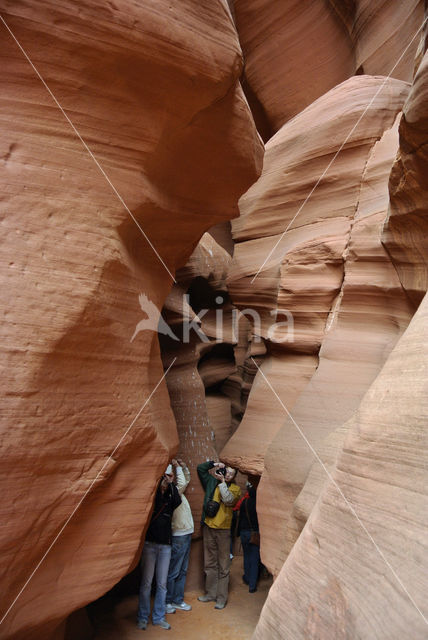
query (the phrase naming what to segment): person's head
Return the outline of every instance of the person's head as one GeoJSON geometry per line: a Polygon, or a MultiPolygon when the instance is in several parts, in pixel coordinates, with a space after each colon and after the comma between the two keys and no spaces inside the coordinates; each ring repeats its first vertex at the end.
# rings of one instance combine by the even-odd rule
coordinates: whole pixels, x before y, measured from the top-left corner
{"type": "Polygon", "coordinates": [[[260,476],[254,475],[249,475],[247,476],[248,480],[248,484],[249,484],[255,489],[257,489],[260,479],[260,476]]]}
{"type": "Polygon", "coordinates": [[[173,482],[174,476],[172,466],[173,465],[169,464],[166,469],[162,477],[161,482],[161,488],[164,490],[167,486],[173,482]]]}
{"type": "Polygon", "coordinates": [[[237,470],[231,467],[227,466],[226,468],[225,479],[226,482],[230,482],[235,478],[237,471],[237,470]]]}

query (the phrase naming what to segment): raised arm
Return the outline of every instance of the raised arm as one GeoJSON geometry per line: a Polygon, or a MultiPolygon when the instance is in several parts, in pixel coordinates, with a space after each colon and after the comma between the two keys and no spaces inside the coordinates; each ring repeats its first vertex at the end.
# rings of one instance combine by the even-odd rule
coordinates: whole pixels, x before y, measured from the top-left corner
{"type": "Polygon", "coordinates": [[[234,506],[237,502],[241,494],[241,490],[238,485],[232,484],[229,488],[224,480],[219,485],[218,484],[222,502],[227,506],[234,506]]]}
{"type": "Polygon", "coordinates": [[[190,473],[185,463],[181,460],[173,460],[172,463],[175,468],[176,476],[176,484],[179,494],[182,495],[187,487],[189,483],[190,479],[190,473]]]}
{"type": "Polygon", "coordinates": [[[214,466],[214,462],[212,461],[208,461],[198,465],[197,470],[198,475],[204,489],[206,489],[209,478],[211,474],[210,475],[210,471],[214,466]]]}

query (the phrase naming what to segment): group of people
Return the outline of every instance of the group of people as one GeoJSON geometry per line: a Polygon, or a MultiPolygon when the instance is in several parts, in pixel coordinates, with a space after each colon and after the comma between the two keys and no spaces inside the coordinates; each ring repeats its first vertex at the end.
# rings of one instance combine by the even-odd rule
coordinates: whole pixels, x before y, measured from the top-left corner
{"type": "MultiPolygon", "coordinates": [[[[190,473],[186,464],[180,459],[173,459],[161,479],[157,488],[153,512],[146,535],[141,560],[141,581],[137,622],[138,629],[146,629],[150,615],[152,583],[156,579],[155,593],[152,614],[152,624],[169,630],[172,626],[166,621],[165,616],[178,610],[189,611],[192,607],[184,601],[184,590],[189,560],[191,540],[194,529],[192,513],[184,492],[190,481],[190,473]]],[[[243,580],[249,587],[250,594],[256,591],[260,563],[258,523],[256,509],[256,488],[247,482],[247,492],[241,498],[241,488],[234,482],[237,471],[220,462],[208,461],[197,466],[197,472],[205,492],[202,514],[205,584],[206,593],[198,597],[199,602],[215,602],[214,609],[222,609],[227,605],[231,556],[230,548],[233,511],[239,511],[238,532],[241,538],[244,560],[243,580]]]]}

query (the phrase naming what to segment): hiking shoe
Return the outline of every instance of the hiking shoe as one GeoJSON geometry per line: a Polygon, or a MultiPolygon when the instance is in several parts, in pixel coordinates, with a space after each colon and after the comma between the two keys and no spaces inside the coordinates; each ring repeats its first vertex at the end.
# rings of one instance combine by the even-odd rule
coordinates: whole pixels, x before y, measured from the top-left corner
{"type": "Polygon", "coordinates": [[[249,593],[253,593],[257,591],[257,587],[253,587],[255,588],[249,588],[249,593]]]}
{"type": "Polygon", "coordinates": [[[145,620],[140,620],[142,621],[137,621],[137,628],[142,630],[146,630],[147,628],[147,621],[145,620]]]}
{"type": "Polygon", "coordinates": [[[153,623],[154,626],[159,626],[164,629],[168,630],[171,629],[171,625],[164,619],[163,619],[156,623],[153,623]]]}
{"type": "Polygon", "coordinates": [[[215,606],[213,607],[216,609],[220,609],[220,610],[225,608],[226,604],[225,602],[217,602],[215,606]]]}
{"type": "Polygon", "coordinates": [[[170,604],[166,604],[166,614],[174,614],[176,610],[177,606],[169,603],[170,604]]]}
{"type": "Polygon", "coordinates": [[[198,597],[198,601],[203,602],[210,602],[215,601],[215,598],[213,598],[208,595],[203,595],[198,597]]]}
{"type": "Polygon", "coordinates": [[[174,612],[176,608],[177,609],[185,611],[188,611],[192,609],[191,605],[186,603],[184,601],[181,603],[173,603],[169,606],[175,607],[174,612]]]}

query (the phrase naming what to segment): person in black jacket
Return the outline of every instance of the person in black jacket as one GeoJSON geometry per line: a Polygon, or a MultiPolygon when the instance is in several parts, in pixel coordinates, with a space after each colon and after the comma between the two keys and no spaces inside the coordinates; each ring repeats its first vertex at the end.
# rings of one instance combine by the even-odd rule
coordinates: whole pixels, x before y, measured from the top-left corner
{"type": "Polygon", "coordinates": [[[253,533],[259,534],[259,528],[256,509],[256,489],[249,481],[247,484],[248,497],[245,497],[240,506],[238,532],[240,535],[244,558],[244,569],[243,580],[249,587],[249,593],[257,592],[257,585],[259,573],[260,557],[260,553],[259,544],[250,541],[252,537],[256,538],[259,536],[252,536],[253,533]]]}
{"type": "Polygon", "coordinates": [[[150,603],[151,587],[154,575],[156,570],[156,591],[153,608],[152,617],[153,625],[157,625],[165,629],[170,629],[169,623],[165,621],[167,581],[171,552],[172,534],[171,525],[173,510],[181,504],[181,498],[176,487],[173,483],[173,474],[171,465],[169,465],[158,486],[153,513],[147,531],[141,559],[141,568],[142,574],[139,598],[137,625],[138,629],[146,629],[150,611],[150,603]]]}

